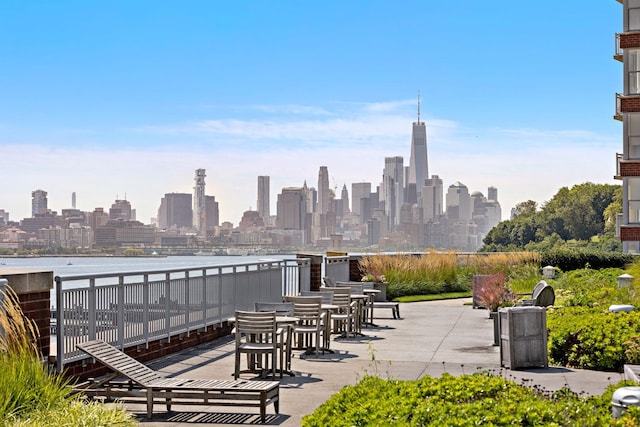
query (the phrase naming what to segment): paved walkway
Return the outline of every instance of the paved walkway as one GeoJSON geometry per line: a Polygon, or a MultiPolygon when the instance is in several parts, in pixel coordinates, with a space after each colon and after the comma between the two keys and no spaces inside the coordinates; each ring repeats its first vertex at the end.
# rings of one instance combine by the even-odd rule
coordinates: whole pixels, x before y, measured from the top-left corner
{"type": "MultiPolygon", "coordinates": [[[[374,321],[380,326],[362,329],[366,336],[348,339],[332,337],[331,347],[336,353],[300,358],[300,352],[294,352],[292,367],[296,373],[296,377],[283,377],[280,388],[280,414],[274,414],[273,406],[268,407],[266,425],[299,426],[303,416],[311,413],[322,403],[344,386],[356,383],[364,374],[373,374],[385,378],[412,380],[427,375],[437,377],[446,372],[456,375],[473,373],[478,370],[489,370],[506,378],[531,386],[536,385],[551,391],[566,386],[579,393],[601,394],[607,386],[623,379],[620,373],[586,371],[556,367],[515,370],[500,368],[500,348],[493,346],[493,324],[486,310],[477,310],[468,305],[470,299],[404,304],[400,306],[401,319],[392,319],[390,310],[379,310],[374,321]]],[[[156,413],[151,421],[144,419],[145,409],[144,405],[128,405],[128,409],[136,413],[144,427],[185,427],[199,424],[220,426],[260,424],[257,408],[174,405],[172,413],[166,413],[163,406],[155,405],[156,413]]],[[[234,360],[234,343],[230,337],[152,362],[150,366],[169,374],[193,378],[230,378],[233,372],[234,360]]]]}

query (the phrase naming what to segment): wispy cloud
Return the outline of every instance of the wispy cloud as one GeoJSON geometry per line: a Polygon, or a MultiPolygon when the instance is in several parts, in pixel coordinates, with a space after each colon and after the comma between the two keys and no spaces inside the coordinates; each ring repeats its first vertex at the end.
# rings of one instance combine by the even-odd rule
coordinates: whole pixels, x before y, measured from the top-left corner
{"type": "MultiPolygon", "coordinates": [[[[77,191],[79,207],[84,210],[110,206],[116,196],[126,194],[143,222],[156,215],[160,199],[167,192],[192,192],[194,169],[207,169],[207,194],[214,195],[220,203],[221,219],[238,223],[243,211],[255,206],[256,176],[271,175],[273,198],[283,187],[301,185],[306,180],[310,186],[316,186],[318,166],[328,166],[333,187],[362,181],[371,182],[374,187],[381,182],[385,156],[403,156],[407,166],[409,159],[412,112],[401,112],[406,101],[375,104],[398,106],[399,110],[373,107],[372,103],[352,106],[345,115],[329,109],[327,115],[278,116],[279,107],[265,108],[267,118],[245,117],[239,113],[232,119],[215,118],[131,129],[120,129],[117,137],[123,144],[112,143],[108,134],[88,147],[83,129],[77,136],[65,129],[67,136],[84,142],[71,145],[44,143],[26,145],[9,143],[0,139],[5,176],[15,177],[11,186],[3,187],[0,208],[9,210],[12,220],[28,216],[31,191],[41,188],[49,192],[51,208],[58,210],[69,206],[71,191],[77,191]],[[24,154],[29,153],[29,170],[24,169],[24,154]]],[[[550,199],[558,188],[588,181],[611,182],[614,171],[613,156],[620,142],[612,136],[579,129],[554,130],[526,128],[470,128],[448,118],[425,117],[428,135],[429,173],[440,175],[447,187],[456,180],[464,183],[472,191],[485,191],[488,186],[496,186],[506,216],[510,207],[529,199],[542,202],[550,199]]]]}

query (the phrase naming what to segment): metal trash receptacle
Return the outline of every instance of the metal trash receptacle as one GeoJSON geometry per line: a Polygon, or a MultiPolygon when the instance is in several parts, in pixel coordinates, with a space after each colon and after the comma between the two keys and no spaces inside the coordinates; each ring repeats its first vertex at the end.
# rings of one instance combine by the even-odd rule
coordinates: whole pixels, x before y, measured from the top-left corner
{"type": "Polygon", "coordinates": [[[620,418],[629,406],[640,406],[640,387],[636,386],[628,386],[626,387],[621,387],[614,392],[612,398],[612,414],[613,418],[620,418]]]}

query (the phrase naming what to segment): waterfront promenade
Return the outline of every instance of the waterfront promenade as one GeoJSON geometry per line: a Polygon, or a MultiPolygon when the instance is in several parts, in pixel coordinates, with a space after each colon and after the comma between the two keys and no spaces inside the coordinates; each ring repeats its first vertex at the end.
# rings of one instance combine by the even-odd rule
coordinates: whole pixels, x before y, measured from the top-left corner
{"type": "MultiPolygon", "coordinates": [[[[401,319],[393,319],[389,310],[379,310],[374,321],[380,326],[362,329],[366,336],[348,339],[332,337],[331,346],[335,353],[309,357],[301,360],[299,351],[295,351],[292,367],[297,376],[281,379],[280,402],[280,414],[275,415],[272,406],[268,407],[266,424],[289,427],[299,426],[302,418],[346,385],[353,384],[366,373],[403,380],[411,380],[427,375],[438,377],[445,371],[455,375],[470,374],[479,370],[487,370],[528,386],[536,385],[548,390],[556,390],[566,386],[579,393],[601,394],[608,385],[616,383],[623,378],[620,373],[586,371],[556,367],[517,370],[501,369],[499,347],[493,346],[493,325],[486,310],[477,310],[468,305],[470,299],[401,304],[401,319]]],[[[167,374],[192,378],[206,378],[219,379],[232,378],[234,362],[234,341],[229,337],[151,362],[150,366],[167,374]]],[[[143,427],[183,427],[196,425],[219,426],[259,424],[258,410],[253,408],[228,408],[216,406],[174,406],[174,412],[167,413],[165,406],[155,405],[156,413],[152,420],[145,419],[145,406],[134,404],[126,407],[137,415],[143,427]]]]}

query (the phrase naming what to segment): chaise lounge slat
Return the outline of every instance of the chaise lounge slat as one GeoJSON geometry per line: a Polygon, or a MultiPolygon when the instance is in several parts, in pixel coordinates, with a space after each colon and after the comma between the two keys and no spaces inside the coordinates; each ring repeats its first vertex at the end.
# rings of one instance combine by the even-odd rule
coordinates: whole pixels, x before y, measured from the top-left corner
{"type": "Polygon", "coordinates": [[[186,405],[251,406],[260,408],[261,422],[265,422],[267,406],[272,403],[276,414],[279,413],[279,381],[222,380],[175,378],[167,378],[102,340],[94,340],[77,344],[78,349],[92,357],[129,381],[128,383],[119,382],[100,381],[84,383],[74,389],[75,392],[80,392],[93,397],[116,398],[126,401],[140,403],[145,400],[147,404],[147,417],[151,420],[153,413],[153,404],[158,403],[165,404],[170,412],[172,403],[186,405]],[[136,384],[132,388],[130,383],[136,384]]]}

